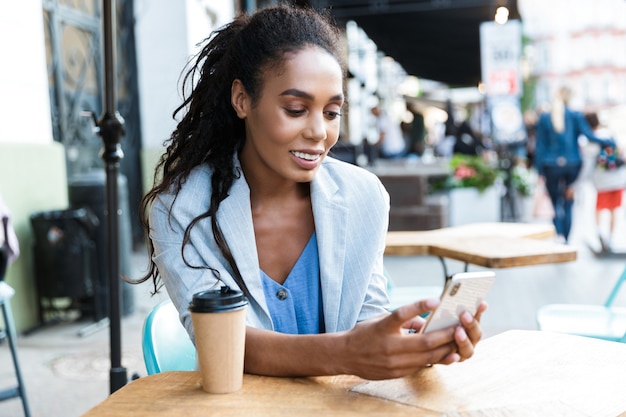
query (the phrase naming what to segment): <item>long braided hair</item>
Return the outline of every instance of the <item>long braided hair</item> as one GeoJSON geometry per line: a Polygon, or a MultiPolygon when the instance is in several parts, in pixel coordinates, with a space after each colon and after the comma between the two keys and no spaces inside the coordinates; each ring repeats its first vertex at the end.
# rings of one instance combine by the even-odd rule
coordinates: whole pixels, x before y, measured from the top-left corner
{"type": "MultiPolygon", "coordinates": [[[[181,254],[186,265],[192,268],[210,269],[219,280],[219,272],[211,267],[190,265],[184,258],[184,246],[189,243],[190,231],[198,221],[210,217],[214,237],[222,253],[234,272],[234,278],[241,290],[248,296],[249,292],[219,227],[216,215],[223,200],[228,197],[229,190],[239,174],[233,164],[235,153],[241,150],[245,142],[245,122],[239,119],[231,105],[230,91],[234,79],[240,79],[254,106],[260,98],[264,72],[271,68],[276,68],[283,64],[286,54],[296,52],[310,45],[320,47],[333,56],[345,71],[345,66],[342,57],[342,36],[328,15],[308,9],[285,6],[279,6],[260,10],[252,15],[240,15],[231,22],[213,33],[204,42],[204,47],[190,64],[182,83],[183,102],[174,112],[173,116],[184,114],[170,138],[165,142],[166,150],[156,165],[153,188],[141,200],[140,219],[147,235],[150,231],[148,210],[160,193],[173,192],[178,194],[193,168],[203,164],[209,165],[213,173],[211,181],[212,193],[208,210],[198,215],[186,228],[181,249],[181,254]]],[[[155,293],[162,287],[161,277],[157,266],[152,259],[155,245],[148,239],[147,246],[150,262],[147,274],[133,282],[140,283],[152,278],[155,293]]]]}

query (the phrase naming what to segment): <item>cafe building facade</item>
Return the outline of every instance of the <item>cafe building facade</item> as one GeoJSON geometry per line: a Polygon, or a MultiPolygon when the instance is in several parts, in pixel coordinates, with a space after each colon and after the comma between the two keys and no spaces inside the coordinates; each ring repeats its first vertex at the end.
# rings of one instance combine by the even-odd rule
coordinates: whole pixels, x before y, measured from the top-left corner
{"type": "MultiPolygon", "coordinates": [[[[103,94],[100,9],[100,0],[28,0],[2,3],[0,14],[0,49],[5,63],[0,70],[0,195],[10,210],[12,224],[19,241],[20,255],[7,271],[6,281],[16,291],[11,302],[17,331],[26,331],[40,324],[33,249],[35,243],[30,216],[70,209],[71,185],[74,180],[104,173],[104,164],[100,156],[103,141],[94,131],[95,121],[102,113],[103,94]]],[[[141,244],[143,238],[136,218],[138,202],[146,187],[150,185],[154,163],[163,150],[163,143],[176,125],[172,112],[180,104],[179,77],[186,63],[197,50],[197,44],[215,28],[232,20],[237,4],[228,1],[117,0],[117,108],[124,120],[125,134],[120,140],[124,155],[120,163],[120,172],[125,182],[131,226],[119,232],[130,234],[133,244],[141,244]]],[[[96,185],[102,175],[96,175],[95,191],[105,191],[96,185]]]]}

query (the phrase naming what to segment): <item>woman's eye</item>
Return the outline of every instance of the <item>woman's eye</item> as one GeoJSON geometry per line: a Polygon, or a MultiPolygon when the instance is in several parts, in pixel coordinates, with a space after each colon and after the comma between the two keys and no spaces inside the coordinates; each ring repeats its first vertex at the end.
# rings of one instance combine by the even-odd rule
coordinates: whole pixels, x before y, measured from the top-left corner
{"type": "Polygon", "coordinates": [[[327,118],[327,119],[332,120],[336,119],[336,118],[341,116],[341,113],[333,111],[326,111],[325,114],[327,118]]]}
{"type": "Polygon", "coordinates": [[[298,116],[302,115],[305,111],[306,110],[300,109],[292,109],[286,108],[288,109],[285,109],[288,114],[294,116],[298,116]]]}

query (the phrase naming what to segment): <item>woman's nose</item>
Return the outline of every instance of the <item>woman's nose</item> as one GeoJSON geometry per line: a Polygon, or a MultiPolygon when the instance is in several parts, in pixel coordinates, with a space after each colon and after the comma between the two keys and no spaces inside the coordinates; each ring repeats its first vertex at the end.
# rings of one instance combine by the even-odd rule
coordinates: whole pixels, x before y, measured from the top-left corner
{"type": "Polygon", "coordinates": [[[305,133],[305,138],[320,141],[325,140],[327,137],[326,124],[323,113],[319,115],[313,115],[310,117],[309,124],[305,133]]]}

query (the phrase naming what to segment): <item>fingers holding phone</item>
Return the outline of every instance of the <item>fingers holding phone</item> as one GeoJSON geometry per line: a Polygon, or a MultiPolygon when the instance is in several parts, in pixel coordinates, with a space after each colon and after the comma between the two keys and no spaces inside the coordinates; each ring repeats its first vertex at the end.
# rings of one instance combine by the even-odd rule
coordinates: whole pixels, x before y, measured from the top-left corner
{"type": "Polygon", "coordinates": [[[460,323],[470,340],[473,344],[477,343],[482,337],[482,329],[480,325],[480,319],[482,315],[488,306],[486,302],[482,301],[479,305],[474,315],[468,312],[463,312],[460,318],[460,323]]]}
{"type": "Polygon", "coordinates": [[[470,358],[474,353],[475,345],[479,342],[482,337],[482,331],[477,319],[468,312],[467,311],[461,314],[461,325],[457,326],[455,330],[455,340],[457,347],[457,352],[459,355],[461,361],[470,358]]]}
{"type": "Polygon", "coordinates": [[[439,306],[427,317],[425,325],[422,327],[421,332],[426,333],[461,324],[471,327],[484,311],[486,307],[484,300],[495,279],[495,274],[491,271],[480,271],[478,272],[468,272],[456,274],[450,279],[444,288],[439,306]],[[461,316],[464,312],[468,312],[471,317],[466,317],[466,323],[461,323],[461,316]]]}
{"type": "Polygon", "coordinates": [[[461,361],[471,357],[474,352],[474,347],[482,337],[482,330],[479,322],[482,315],[487,308],[487,304],[484,300],[495,279],[495,275],[491,270],[456,274],[450,279],[443,291],[440,304],[427,318],[421,332],[425,334],[434,331],[456,326],[454,337],[457,345],[457,352],[461,361]]]}
{"type": "Polygon", "coordinates": [[[445,288],[440,300],[423,300],[403,306],[384,316],[363,322],[346,334],[355,343],[347,343],[356,350],[348,357],[352,359],[367,358],[362,362],[357,360],[356,368],[351,371],[360,376],[371,379],[398,377],[411,373],[431,364],[449,364],[467,359],[473,355],[475,346],[482,336],[479,320],[486,307],[483,299],[492,283],[495,276],[494,272],[458,273],[445,288]],[[430,311],[425,321],[420,316],[430,311]]]}

